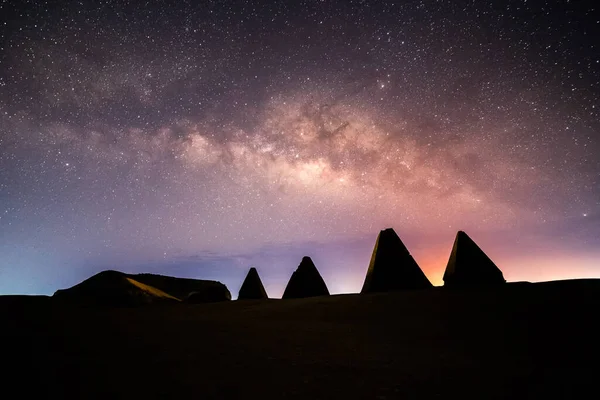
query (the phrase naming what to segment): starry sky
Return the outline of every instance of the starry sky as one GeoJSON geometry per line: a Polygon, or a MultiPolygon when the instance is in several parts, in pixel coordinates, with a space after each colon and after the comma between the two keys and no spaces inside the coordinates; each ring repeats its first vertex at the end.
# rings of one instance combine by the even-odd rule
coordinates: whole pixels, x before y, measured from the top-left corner
{"type": "Polygon", "coordinates": [[[28,1],[3,0],[0,4],[0,293],[51,294],[105,269],[220,280],[236,295],[249,266],[256,266],[270,296],[280,297],[290,275],[305,254],[311,256],[333,294],[360,291],[376,237],[381,229],[393,226],[433,284],[440,285],[456,231],[465,230],[501,268],[507,281],[600,277],[600,43],[600,7],[581,1],[474,1],[468,0],[370,1],[28,1]]]}

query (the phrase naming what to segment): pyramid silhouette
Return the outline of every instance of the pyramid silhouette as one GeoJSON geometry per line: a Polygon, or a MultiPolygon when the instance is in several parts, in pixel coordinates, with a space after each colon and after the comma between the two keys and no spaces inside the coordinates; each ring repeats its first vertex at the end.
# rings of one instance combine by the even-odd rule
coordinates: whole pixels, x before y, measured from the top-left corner
{"type": "Polygon", "coordinates": [[[328,289],[323,279],[319,273],[310,257],[304,256],[296,271],[294,271],[286,287],[282,297],[283,299],[294,298],[301,298],[317,296],[329,295],[328,289]]]}
{"type": "Polygon", "coordinates": [[[443,278],[444,282],[444,286],[452,287],[459,286],[472,286],[496,284],[501,284],[506,282],[501,271],[493,262],[465,232],[459,231],[456,236],[452,250],[443,278]]]}
{"type": "Polygon", "coordinates": [[[253,266],[249,271],[239,291],[238,300],[251,299],[267,299],[268,297],[257,271],[253,266]]]}
{"type": "Polygon", "coordinates": [[[409,252],[396,233],[391,227],[390,228],[380,231],[375,244],[366,277],[362,288],[361,293],[367,293],[417,289],[422,289],[432,287],[432,285],[409,252]]]}

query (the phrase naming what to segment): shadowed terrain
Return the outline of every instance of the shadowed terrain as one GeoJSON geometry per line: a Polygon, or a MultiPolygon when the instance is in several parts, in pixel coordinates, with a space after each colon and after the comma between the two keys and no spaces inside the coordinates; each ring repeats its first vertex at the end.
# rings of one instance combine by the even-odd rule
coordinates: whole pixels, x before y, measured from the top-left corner
{"type": "Polygon", "coordinates": [[[448,398],[474,399],[515,398],[582,398],[586,390],[596,389],[599,329],[595,321],[600,307],[600,280],[580,280],[533,284],[514,283],[478,290],[434,288],[428,290],[359,295],[341,295],[288,300],[252,300],[193,305],[179,302],[142,307],[100,308],[67,306],[48,297],[0,296],[4,368],[3,394],[10,398],[31,396],[81,398],[325,399],[448,398]]]}

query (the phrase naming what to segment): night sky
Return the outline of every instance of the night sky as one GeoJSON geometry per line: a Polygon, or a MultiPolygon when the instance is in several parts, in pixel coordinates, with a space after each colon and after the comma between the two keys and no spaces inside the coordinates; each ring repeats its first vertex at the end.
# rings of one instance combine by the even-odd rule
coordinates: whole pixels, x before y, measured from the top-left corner
{"type": "Polygon", "coordinates": [[[0,293],[50,294],[105,269],[220,280],[236,295],[249,266],[256,266],[270,296],[279,297],[302,256],[311,255],[332,293],[359,292],[378,231],[393,226],[433,284],[439,285],[457,230],[465,230],[503,271],[507,281],[600,277],[600,18],[600,7],[580,1],[268,1],[135,2],[125,1],[4,1],[0,5],[0,293]]]}

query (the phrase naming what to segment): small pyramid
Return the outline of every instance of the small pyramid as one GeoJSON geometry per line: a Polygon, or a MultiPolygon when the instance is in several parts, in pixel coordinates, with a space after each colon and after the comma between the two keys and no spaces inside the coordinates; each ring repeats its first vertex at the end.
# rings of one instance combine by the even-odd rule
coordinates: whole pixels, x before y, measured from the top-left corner
{"type": "Polygon", "coordinates": [[[501,284],[506,282],[501,271],[493,262],[465,232],[459,231],[457,234],[447,266],[443,278],[444,282],[444,286],[454,287],[459,286],[472,286],[496,284],[501,284]]]}
{"type": "Polygon", "coordinates": [[[366,277],[362,288],[361,293],[367,293],[419,289],[430,288],[432,285],[400,239],[392,227],[384,230],[380,231],[375,244],[366,277]]]}
{"type": "Polygon", "coordinates": [[[256,269],[257,268],[251,267],[239,291],[238,300],[251,299],[268,299],[268,296],[260,278],[256,269]]]}
{"type": "Polygon", "coordinates": [[[310,257],[304,256],[296,271],[294,271],[287,285],[282,297],[283,299],[294,298],[301,298],[319,296],[329,295],[328,289],[323,279],[319,273],[310,257]]]}

